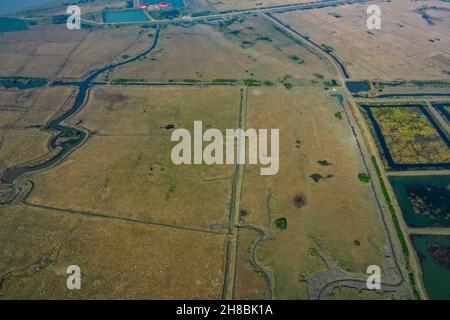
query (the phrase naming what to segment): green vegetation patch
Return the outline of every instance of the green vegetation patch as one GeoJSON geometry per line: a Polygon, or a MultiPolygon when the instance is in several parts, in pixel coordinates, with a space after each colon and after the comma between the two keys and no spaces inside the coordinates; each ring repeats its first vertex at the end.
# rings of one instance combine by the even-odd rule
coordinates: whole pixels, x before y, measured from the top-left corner
{"type": "Polygon", "coordinates": [[[197,84],[202,83],[202,80],[194,79],[171,79],[167,81],[170,83],[180,83],[193,84],[197,84]]]}
{"type": "Polygon", "coordinates": [[[398,238],[399,238],[403,253],[405,257],[409,257],[409,250],[406,243],[405,237],[402,231],[396,212],[391,200],[385,184],[381,174],[381,171],[376,161],[375,156],[372,156],[371,159],[376,170],[376,171],[382,191],[392,217],[393,223],[397,233],[398,238]]]}
{"type": "Polygon", "coordinates": [[[235,79],[214,79],[213,78],[212,83],[219,84],[235,84],[239,83],[239,80],[235,79]]]}
{"type": "Polygon", "coordinates": [[[359,181],[363,183],[369,183],[370,179],[370,178],[367,173],[359,173],[358,176],[359,181]]]}
{"type": "Polygon", "coordinates": [[[330,46],[325,44],[322,44],[321,47],[327,52],[332,52],[334,51],[333,47],[330,46]]]}
{"type": "MultiPolygon", "coordinates": [[[[405,255],[406,266],[409,271],[409,257],[410,255],[406,240],[402,230],[394,207],[391,200],[385,184],[381,174],[381,171],[376,160],[375,156],[371,156],[371,159],[376,171],[379,180],[380,186],[386,202],[388,206],[391,216],[402,250],[404,257],[405,255]]],[[[408,272],[410,284],[413,290],[413,295],[417,300],[421,300],[421,297],[417,289],[416,281],[413,272],[408,272]]]]}
{"type": "Polygon", "coordinates": [[[421,87],[424,86],[448,86],[450,85],[450,81],[432,80],[414,80],[410,82],[413,84],[421,87]]]}
{"type": "Polygon", "coordinates": [[[253,79],[247,79],[243,80],[244,85],[249,87],[256,86],[273,86],[273,82],[269,81],[264,81],[253,79]]]}
{"type": "Polygon", "coordinates": [[[437,130],[419,106],[387,106],[385,107],[372,107],[371,112],[378,123],[380,127],[390,153],[395,163],[408,164],[425,164],[446,163],[450,162],[450,150],[445,142],[437,130]]]}
{"type": "Polygon", "coordinates": [[[283,230],[287,228],[287,222],[286,218],[279,218],[275,221],[275,225],[278,229],[283,230]]]}
{"type": "Polygon", "coordinates": [[[299,64],[303,64],[306,62],[298,56],[296,55],[294,55],[290,57],[291,60],[298,63],[299,64]]]}
{"type": "Polygon", "coordinates": [[[310,257],[314,257],[319,255],[317,249],[313,248],[309,248],[308,251],[308,253],[310,257]]]}
{"type": "Polygon", "coordinates": [[[292,84],[288,82],[284,82],[283,85],[286,89],[292,89],[293,85],[292,84]]]}

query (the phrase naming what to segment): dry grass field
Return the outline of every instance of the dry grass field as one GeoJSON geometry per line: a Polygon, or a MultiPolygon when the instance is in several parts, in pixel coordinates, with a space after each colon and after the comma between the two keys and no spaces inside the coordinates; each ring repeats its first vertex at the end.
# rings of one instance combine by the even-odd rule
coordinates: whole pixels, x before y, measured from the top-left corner
{"type": "Polygon", "coordinates": [[[26,31],[4,33],[0,33],[0,76],[17,76],[50,78],[61,77],[81,77],[94,68],[104,65],[125,54],[129,47],[134,44],[138,45],[142,37],[149,39],[144,32],[140,33],[138,27],[115,28],[87,31],[87,29],[77,30],[68,30],[64,24],[57,26],[38,26],[26,31]]]}
{"type": "Polygon", "coordinates": [[[308,299],[306,284],[299,281],[299,274],[313,274],[325,268],[322,258],[312,253],[318,249],[316,239],[323,242],[329,255],[342,269],[354,273],[363,273],[369,264],[381,264],[382,252],[385,241],[369,188],[358,182],[357,175],[362,169],[360,161],[357,157],[356,143],[344,121],[338,119],[333,115],[340,110],[336,101],[318,89],[294,89],[288,92],[268,88],[248,90],[247,128],[280,128],[280,169],[277,175],[264,177],[259,175],[258,167],[246,165],[243,191],[240,208],[248,213],[241,220],[241,224],[248,223],[266,231],[270,239],[262,242],[257,253],[258,259],[272,270],[274,275],[274,297],[278,299],[308,299]],[[273,223],[280,218],[286,218],[288,227],[281,231],[273,223]],[[319,175],[319,181],[315,182],[311,175],[319,175]],[[355,245],[355,240],[359,240],[359,246],[355,245]],[[326,159],[325,164],[317,163],[326,159]]]}
{"type": "Polygon", "coordinates": [[[48,152],[47,144],[51,136],[49,133],[43,132],[38,129],[32,128],[31,129],[21,130],[11,130],[6,133],[3,138],[0,150],[0,162],[1,162],[8,167],[32,160],[44,155],[48,152]]]}
{"type": "MultiPolygon", "coordinates": [[[[8,207],[0,207],[0,299],[219,299],[230,294],[234,299],[308,299],[311,292],[305,279],[335,267],[350,277],[364,277],[368,265],[389,266],[393,259],[387,257],[387,242],[370,184],[359,181],[358,174],[365,172],[356,141],[340,103],[329,91],[341,91],[326,84],[340,76],[327,58],[280,32],[264,17],[254,14],[230,20],[162,26],[158,45],[148,56],[103,74],[89,90],[86,105],[64,122],[89,130],[89,138],[59,163],[21,178],[32,181],[33,189],[18,202],[8,207]],[[195,120],[203,121],[203,128],[229,129],[238,127],[242,119],[246,128],[280,130],[280,166],[277,175],[261,176],[259,165],[174,165],[170,154],[176,143],[169,140],[174,128],[185,128],[192,132],[195,120]],[[82,290],[66,290],[66,268],[73,264],[81,266],[82,290]],[[262,81],[262,86],[252,86],[248,79],[262,81]],[[138,81],[165,82],[150,85],[138,81]]],[[[283,20],[313,40],[330,46],[349,69],[352,77],[374,79],[447,79],[450,66],[442,65],[449,42],[447,22],[440,19],[430,26],[414,9],[423,5],[419,2],[410,4],[405,12],[397,2],[381,2],[385,18],[382,31],[367,34],[365,27],[365,4],[277,14],[283,20]]],[[[79,79],[95,68],[132,57],[150,47],[156,30],[137,26],[124,26],[70,32],[63,26],[39,26],[25,32],[0,33],[0,76],[13,76],[79,79]]],[[[41,129],[50,119],[72,105],[75,88],[68,86],[26,90],[0,90],[0,170],[37,158],[47,152],[50,134],[41,129]]],[[[387,113],[374,111],[396,153],[405,159],[450,161],[448,149],[444,150],[427,120],[412,111],[396,110],[387,113]],[[399,140],[394,133],[397,127],[407,131],[399,140]],[[420,148],[427,152],[423,155],[412,154],[420,148]]],[[[193,7],[215,11],[311,2],[307,0],[267,0],[237,1],[201,0],[193,7]]],[[[388,299],[390,294],[381,295],[345,287],[332,290],[329,299],[388,299]]],[[[117,0],[103,0],[86,8],[94,11],[106,4],[117,5],[117,0]]]]}
{"type": "Polygon", "coordinates": [[[402,79],[409,80],[450,79],[450,58],[448,51],[450,44],[450,37],[448,31],[450,27],[450,11],[427,10],[428,15],[442,17],[431,25],[416,10],[424,6],[432,6],[450,8],[450,4],[442,1],[420,1],[398,0],[387,2],[381,1],[377,3],[382,11],[382,30],[367,30],[366,21],[368,16],[366,12],[367,4],[355,4],[329,8],[284,13],[275,15],[286,22],[303,35],[310,36],[316,43],[330,45],[336,54],[345,64],[353,79],[370,79],[389,80],[402,79]]]}
{"type": "Polygon", "coordinates": [[[96,212],[118,217],[222,231],[226,230],[231,189],[231,182],[234,166],[216,166],[190,165],[177,166],[172,163],[170,156],[172,147],[177,143],[170,141],[171,130],[163,128],[169,124],[192,130],[194,120],[202,120],[204,128],[236,128],[239,108],[239,88],[220,88],[198,89],[187,88],[99,87],[93,90],[89,103],[84,111],[72,119],[72,123],[79,123],[93,132],[93,137],[79,150],[63,163],[55,168],[38,174],[33,177],[35,188],[29,199],[32,203],[63,208],[96,212]],[[69,188],[70,192],[60,192],[69,188]]]}
{"type": "MultiPolygon", "coordinates": [[[[27,297],[53,297],[76,298],[78,293],[68,293],[59,282],[65,279],[64,266],[75,262],[86,269],[86,284],[88,288],[82,297],[139,298],[219,298],[222,290],[225,259],[225,245],[234,166],[174,166],[170,159],[170,130],[163,128],[168,124],[191,129],[193,120],[203,120],[204,126],[223,129],[236,127],[239,113],[239,88],[222,87],[204,88],[99,86],[91,90],[88,105],[69,121],[88,128],[93,134],[86,144],[55,168],[32,175],[34,188],[26,200],[27,204],[4,209],[0,212],[1,226],[12,232],[18,228],[15,242],[6,234],[3,273],[6,280],[1,293],[6,297],[23,297],[23,288],[27,288],[27,297]],[[31,251],[21,245],[27,236],[39,239],[31,251]],[[207,259],[208,273],[199,272],[198,262],[207,259]],[[114,266],[108,266],[117,253],[124,252],[114,266]],[[19,248],[23,259],[15,259],[13,248],[19,248]],[[108,258],[103,258],[102,252],[116,252],[108,258]],[[200,279],[184,276],[195,272],[200,279]],[[44,216],[37,225],[35,215],[44,216]],[[211,282],[210,288],[203,288],[206,282],[211,282]],[[138,283],[144,277],[150,282],[138,283]],[[40,266],[41,272],[35,272],[36,265],[40,266]],[[144,271],[139,269],[150,264],[144,271]]],[[[312,274],[325,269],[324,261],[315,253],[318,248],[317,239],[322,242],[328,255],[346,272],[361,274],[369,264],[382,264],[382,248],[385,244],[379,221],[372,202],[369,188],[358,181],[357,175],[362,169],[356,154],[356,146],[349,129],[334,114],[339,111],[338,103],[319,88],[286,89],[257,87],[248,89],[246,126],[253,128],[280,128],[280,172],[274,176],[260,176],[259,167],[246,165],[240,207],[241,212],[234,297],[241,299],[264,299],[268,293],[267,280],[257,269],[262,268],[273,276],[273,298],[308,298],[306,283],[299,281],[300,274],[312,274]],[[287,229],[279,231],[273,222],[280,217],[287,218],[287,229]],[[265,231],[267,238],[257,245],[253,256],[255,243],[265,231]],[[261,231],[246,229],[246,223],[261,231]],[[341,231],[351,225],[352,233],[341,231]],[[315,183],[312,174],[322,178],[315,183]]]]}
{"type": "Polygon", "coordinates": [[[150,47],[152,40],[147,34],[152,34],[152,30],[145,31],[138,26],[127,26],[129,27],[113,28],[113,27],[90,32],[86,37],[68,57],[62,69],[57,77],[74,78],[83,76],[86,72],[114,61],[120,60],[127,56],[132,56],[150,47]],[[132,49],[135,45],[137,49],[132,49]]]}
{"type": "Polygon", "coordinates": [[[20,119],[24,112],[28,110],[33,102],[33,99],[29,99],[33,92],[29,91],[27,92],[23,92],[8,90],[0,90],[0,128],[3,130],[12,125],[20,119]]]}
{"type": "Polygon", "coordinates": [[[292,40],[273,28],[273,26],[261,17],[250,16],[242,20],[235,20],[231,25],[206,25],[198,24],[190,27],[168,26],[161,31],[161,37],[156,50],[149,58],[130,64],[123,68],[119,68],[112,73],[110,79],[142,79],[152,81],[160,81],[194,79],[200,81],[210,81],[216,79],[247,79],[268,80],[275,82],[287,75],[292,76],[294,82],[304,78],[309,82],[320,72],[327,80],[332,78],[334,70],[327,60],[314,54],[306,48],[292,42],[292,40]],[[294,55],[302,59],[303,64],[293,60],[294,55]]]}
{"type": "Polygon", "coordinates": [[[51,136],[50,134],[39,129],[49,120],[49,119],[69,102],[73,90],[69,88],[42,88],[40,89],[27,90],[21,91],[11,90],[0,91],[0,170],[6,166],[10,166],[36,159],[48,152],[47,143],[51,136]]]}
{"type": "Polygon", "coordinates": [[[223,11],[237,9],[248,9],[261,7],[265,7],[285,5],[293,4],[306,3],[313,2],[313,0],[248,0],[244,1],[240,0],[199,0],[200,4],[204,6],[213,8],[218,11],[223,11]]]}
{"type": "Polygon", "coordinates": [[[267,285],[261,273],[255,272],[255,266],[253,265],[251,260],[253,247],[259,236],[256,231],[245,229],[239,229],[239,235],[238,254],[237,265],[235,291],[235,299],[265,299],[267,296],[267,285]]]}
{"type": "Polygon", "coordinates": [[[0,208],[0,250],[1,254],[0,267],[0,299],[176,299],[215,299],[220,298],[223,283],[225,240],[223,235],[203,233],[145,224],[120,221],[105,218],[85,217],[61,211],[19,206],[0,208]],[[81,268],[82,275],[81,290],[70,290],[66,289],[67,267],[76,264],[81,268]]]}

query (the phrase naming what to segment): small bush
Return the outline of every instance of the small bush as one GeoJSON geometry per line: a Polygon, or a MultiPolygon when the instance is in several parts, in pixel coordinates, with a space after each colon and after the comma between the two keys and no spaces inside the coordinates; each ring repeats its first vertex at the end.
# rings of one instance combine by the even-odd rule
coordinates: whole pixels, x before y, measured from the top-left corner
{"type": "Polygon", "coordinates": [[[287,228],[287,222],[286,218],[280,218],[275,221],[275,226],[279,229],[283,230],[287,228]]]}
{"type": "Polygon", "coordinates": [[[359,173],[358,176],[359,181],[363,183],[369,183],[370,179],[370,177],[365,173],[359,173]]]}

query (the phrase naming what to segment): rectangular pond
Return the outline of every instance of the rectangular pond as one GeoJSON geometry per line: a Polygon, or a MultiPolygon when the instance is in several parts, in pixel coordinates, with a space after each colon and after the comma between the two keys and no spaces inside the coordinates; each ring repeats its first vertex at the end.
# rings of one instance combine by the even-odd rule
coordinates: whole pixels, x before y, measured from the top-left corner
{"type": "Polygon", "coordinates": [[[347,81],[345,84],[348,90],[352,93],[356,93],[368,91],[371,89],[370,83],[366,81],[347,81]]]}
{"type": "Polygon", "coordinates": [[[145,3],[150,5],[159,4],[163,2],[165,2],[168,4],[172,4],[173,7],[179,8],[184,7],[184,0],[146,0],[145,3]]]}
{"type": "Polygon", "coordinates": [[[414,235],[410,237],[419,258],[422,270],[424,284],[430,298],[434,300],[450,300],[450,236],[442,235],[414,235]]]}
{"type": "Polygon", "coordinates": [[[106,23],[113,23],[136,22],[144,22],[149,21],[149,20],[143,11],[139,9],[140,10],[118,11],[107,11],[103,12],[103,21],[106,23]]]}
{"type": "Polygon", "coordinates": [[[430,175],[428,176],[390,176],[389,179],[406,222],[408,226],[418,228],[441,227],[450,227],[450,175],[430,175]]]}

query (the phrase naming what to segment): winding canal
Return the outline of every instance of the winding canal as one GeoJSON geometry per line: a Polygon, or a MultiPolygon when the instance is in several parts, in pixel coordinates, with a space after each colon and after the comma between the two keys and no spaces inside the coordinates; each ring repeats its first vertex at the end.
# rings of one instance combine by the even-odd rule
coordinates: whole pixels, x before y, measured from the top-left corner
{"type": "Polygon", "coordinates": [[[9,192],[0,192],[0,205],[10,204],[15,201],[23,189],[14,184],[24,175],[50,168],[82,144],[88,136],[88,132],[83,128],[68,124],[64,121],[80,111],[85,106],[89,89],[94,85],[94,80],[103,72],[134,62],[143,57],[151,53],[157,46],[160,34],[160,28],[157,28],[151,47],[145,51],[129,59],[101,67],[91,72],[85,80],[77,82],[56,81],[50,84],[50,86],[62,86],[77,87],[77,92],[72,107],[61,115],[48,122],[43,129],[53,134],[49,144],[50,154],[55,153],[54,155],[44,160],[34,162],[5,169],[0,175],[0,190],[9,190],[9,192]]]}

